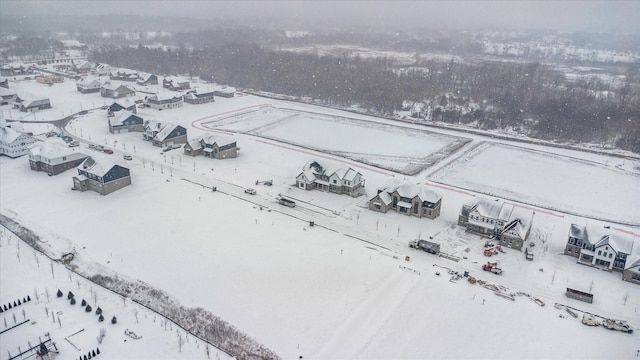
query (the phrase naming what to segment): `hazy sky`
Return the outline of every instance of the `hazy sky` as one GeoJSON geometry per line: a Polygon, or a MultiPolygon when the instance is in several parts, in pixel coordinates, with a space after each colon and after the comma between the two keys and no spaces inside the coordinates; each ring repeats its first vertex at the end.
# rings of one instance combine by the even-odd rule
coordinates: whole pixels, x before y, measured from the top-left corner
{"type": "Polygon", "coordinates": [[[545,28],[559,30],[576,30],[629,32],[640,33],[640,0],[618,1],[553,1],[549,0],[527,1],[465,1],[325,1],[222,1],[132,0],[128,1],[104,0],[0,0],[0,11],[3,16],[20,16],[62,14],[127,14],[179,16],[205,18],[223,18],[249,24],[271,23],[290,24],[314,24],[366,26],[370,28],[396,26],[462,28],[492,27],[519,28],[545,28]]]}

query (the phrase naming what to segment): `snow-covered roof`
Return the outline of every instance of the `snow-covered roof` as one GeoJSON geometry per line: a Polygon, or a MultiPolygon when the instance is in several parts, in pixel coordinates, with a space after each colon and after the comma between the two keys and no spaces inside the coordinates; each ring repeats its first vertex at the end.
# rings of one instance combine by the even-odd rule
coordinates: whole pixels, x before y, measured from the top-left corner
{"type": "Polygon", "coordinates": [[[214,91],[214,90],[208,87],[196,87],[189,91],[189,94],[201,95],[213,95],[214,91]]]}
{"type": "Polygon", "coordinates": [[[120,98],[113,101],[112,105],[116,105],[116,104],[126,109],[131,107],[136,105],[135,104],[135,103],[130,100],[128,99],[130,98],[120,98]]]}
{"type": "Polygon", "coordinates": [[[180,125],[172,124],[168,124],[160,130],[155,136],[155,140],[163,141],[169,136],[171,132],[179,126],[180,125]]]}
{"type": "Polygon", "coordinates": [[[140,118],[141,119],[140,117],[127,110],[119,110],[121,111],[116,111],[113,118],[110,118],[109,123],[113,126],[119,125],[123,125],[124,121],[132,117],[140,118]]]}
{"type": "Polygon", "coordinates": [[[146,120],[144,124],[144,128],[147,130],[156,131],[161,131],[164,126],[165,125],[161,122],[154,120],[146,120]]]}
{"type": "Polygon", "coordinates": [[[23,134],[9,127],[0,127],[0,141],[4,142],[5,143],[10,144],[17,140],[23,134]]]}
{"type": "Polygon", "coordinates": [[[113,162],[109,162],[105,161],[98,162],[90,156],[82,162],[77,168],[87,172],[96,176],[102,177],[108,173],[114,166],[116,166],[113,162]]]}
{"type": "Polygon", "coordinates": [[[179,84],[185,83],[189,83],[189,81],[187,79],[175,76],[169,76],[164,78],[165,81],[174,83],[179,84]]]}
{"type": "Polygon", "coordinates": [[[0,97],[6,97],[15,96],[17,95],[16,91],[12,89],[8,89],[3,87],[0,87],[0,97]]]}
{"type": "Polygon", "coordinates": [[[200,139],[193,139],[189,141],[188,140],[187,145],[190,147],[195,150],[203,148],[202,147],[202,143],[201,145],[200,139]]]}
{"type": "Polygon", "coordinates": [[[102,85],[102,88],[109,90],[115,91],[122,87],[126,88],[131,91],[133,92],[133,90],[126,86],[121,83],[108,81],[102,85]]]}
{"type": "Polygon", "coordinates": [[[149,96],[149,99],[152,99],[158,101],[168,100],[176,98],[180,98],[180,95],[177,94],[173,92],[165,91],[166,92],[162,92],[152,95],[149,96]]]}
{"type": "Polygon", "coordinates": [[[418,196],[421,201],[427,201],[431,203],[436,203],[442,199],[441,195],[422,186],[415,184],[401,181],[397,179],[388,179],[379,189],[380,192],[391,194],[396,191],[398,192],[399,196],[412,199],[418,196]]]}
{"type": "Polygon", "coordinates": [[[59,142],[51,140],[47,140],[43,142],[38,144],[29,150],[29,155],[34,156],[40,156],[51,159],[65,156],[76,153],[74,150],[64,145],[59,142]]]}
{"type": "Polygon", "coordinates": [[[25,99],[21,104],[22,107],[28,108],[37,106],[45,104],[50,104],[50,102],[49,98],[35,98],[31,99],[25,99]]]}
{"type": "Polygon", "coordinates": [[[220,147],[234,143],[236,141],[233,137],[213,134],[205,136],[201,139],[204,143],[205,144],[210,145],[217,144],[219,148],[220,147]]]}
{"type": "Polygon", "coordinates": [[[487,199],[480,198],[476,198],[472,204],[472,208],[474,208],[481,215],[488,218],[499,219],[502,209],[503,201],[499,200],[492,201],[487,199]]]}
{"type": "Polygon", "coordinates": [[[571,224],[568,236],[571,237],[582,240],[587,240],[588,236],[587,237],[586,226],[583,226],[575,224],[571,224]]]}
{"type": "Polygon", "coordinates": [[[90,85],[94,83],[100,83],[100,81],[98,78],[91,76],[86,76],[88,77],[83,77],[76,82],[76,85],[79,86],[86,86],[90,85]]]}
{"type": "Polygon", "coordinates": [[[603,246],[608,245],[617,252],[621,252],[627,254],[631,254],[634,246],[633,240],[617,234],[609,234],[601,238],[595,245],[596,248],[603,246]]]}

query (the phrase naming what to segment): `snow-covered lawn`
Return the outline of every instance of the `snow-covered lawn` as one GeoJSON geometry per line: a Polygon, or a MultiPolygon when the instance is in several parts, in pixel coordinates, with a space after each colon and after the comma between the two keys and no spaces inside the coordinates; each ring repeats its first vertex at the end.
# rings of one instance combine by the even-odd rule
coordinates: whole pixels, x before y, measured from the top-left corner
{"type": "Polygon", "coordinates": [[[429,179],[449,185],[543,207],[617,223],[640,224],[640,211],[638,211],[638,199],[640,199],[640,174],[627,171],[610,165],[566,156],[494,143],[484,143],[432,175],[429,179]]]}
{"type": "MultiPolygon", "coordinates": [[[[203,307],[251,335],[285,359],[410,358],[635,358],[640,336],[637,331],[632,335],[584,326],[565,311],[553,307],[555,302],[607,317],[627,320],[637,330],[639,326],[640,287],[620,280],[621,275],[575,264],[575,258],[562,255],[570,223],[603,223],[557,212],[535,212],[531,241],[535,243],[536,260],[528,262],[520,251],[508,250],[492,258],[506,271],[499,276],[480,270],[486,260],[481,251],[484,240],[455,226],[461,206],[478,194],[446,186],[432,187],[443,196],[442,214],[435,220],[418,219],[393,213],[381,214],[366,210],[366,202],[389,176],[424,183],[425,174],[414,177],[391,173],[325,153],[278,142],[275,138],[290,140],[292,130],[311,147],[315,138],[298,125],[279,125],[269,130],[269,140],[242,133],[234,134],[241,149],[239,158],[220,161],[183,155],[181,149],[163,153],[135,133],[110,135],[105,113],[99,109],[70,122],[67,130],[83,140],[82,150],[100,160],[111,160],[131,169],[132,185],[106,196],[71,190],[74,169],[53,177],[29,170],[28,158],[0,158],[0,212],[38,233],[46,247],[58,255],[77,250],[76,267],[90,273],[97,263],[128,279],[138,279],[168,292],[186,306],[203,307]],[[362,173],[366,180],[367,197],[353,198],[314,191],[303,191],[292,186],[303,164],[313,157],[336,164],[347,163],[362,173]],[[491,291],[452,276],[446,268],[506,287],[503,293],[527,293],[546,302],[544,308],[524,296],[515,296],[515,302],[493,295],[491,291]],[[443,245],[443,251],[461,259],[457,262],[410,249],[408,240],[431,237],[443,245]],[[563,296],[567,287],[594,293],[594,304],[581,303],[563,296]],[[113,156],[88,150],[86,142],[100,143],[116,150],[113,156]],[[274,200],[281,193],[299,200],[295,209],[281,206],[274,200]],[[273,186],[254,185],[256,180],[273,179],[273,186]],[[243,193],[246,187],[256,188],[256,196],[243,193]],[[130,162],[121,158],[124,153],[134,155],[130,162]]],[[[165,111],[140,110],[142,115],[208,131],[202,123],[272,103],[278,107],[348,117],[344,112],[247,96],[165,111]]],[[[514,152],[511,147],[491,146],[505,162],[518,155],[528,164],[531,179],[550,177],[547,162],[527,151],[514,152]]],[[[329,135],[347,129],[345,123],[315,119],[311,128],[329,135]]],[[[175,358],[175,329],[170,340],[164,340],[162,328],[158,338],[168,344],[156,358],[175,358]]],[[[5,301],[5,286],[15,264],[2,262],[0,297],[5,301]]],[[[516,186],[523,179],[514,177],[503,187],[518,190],[523,202],[535,194],[516,186]]],[[[365,136],[351,140],[355,149],[372,150],[365,136]]],[[[591,166],[593,178],[608,176],[611,171],[601,166],[591,166]]],[[[19,283],[11,291],[31,293],[35,285],[19,283]]],[[[420,147],[423,143],[407,135],[396,139],[420,147]]],[[[372,126],[364,134],[382,133],[379,127],[372,126]]],[[[38,275],[42,281],[54,281],[47,272],[38,275]]],[[[476,168],[475,176],[495,177],[476,168]]],[[[572,169],[583,162],[564,160],[572,169]]],[[[206,358],[200,347],[192,357],[206,358]]],[[[133,351],[119,358],[138,358],[133,351]]],[[[626,186],[622,177],[609,180],[626,186]]],[[[6,249],[4,241],[0,250],[4,259],[6,249]]],[[[56,277],[55,281],[65,281],[65,276],[56,277]]],[[[385,152],[371,152],[372,158],[385,152]]],[[[552,186],[553,195],[562,192],[552,186]]],[[[627,229],[640,235],[637,228],[627,229]]]]}

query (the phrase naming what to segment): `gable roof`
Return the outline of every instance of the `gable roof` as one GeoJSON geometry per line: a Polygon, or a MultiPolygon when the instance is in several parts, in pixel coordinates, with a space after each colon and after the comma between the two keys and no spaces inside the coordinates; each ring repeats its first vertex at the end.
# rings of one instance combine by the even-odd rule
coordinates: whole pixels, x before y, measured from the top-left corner
{"type": "Polygon", "coordinates": [[[403,182],[397,179],[389,179],[378,189],[380,193],[386,193],[391,194],[396,191],[398,192],[399,196],[412,199],[416,197],[419,197],[421,201],[427,201],[432,203],[436,203],[441,200],[442,196],[439,194],[423,186],[407,182],[403,182]]]}
{"type": "Polygon", "coordinates": [[[93,157],[89,156],[76,168],[85,171],[96,176],[103,177],[114,167],[117,165],[112,162],[105,161],[97,162],[93,157]]]}
{"type": "MultiPolygon", "coordinates": [[[[157,140],[162,141],[166,140],[171,133],[176,129],[182,126],[178,125],[172,124],[168,124],[160,130],[156,135],[154,139],[157,140]]],[[[186,130],[185,133],[186,135],[186,130]]]]}
{"type": "Polygon", "coordinates": [[[25,135],[9,127],[2,126],[4,127],[0,127],[0,141],[10,144],[17,140],[20,136],[25,135]]]}
{"type": "Polygon", "coordinates": [[[212,135],[205,136],[201,138],[201,141],[205,143],[204,144],[210,145],[217,144],[219,148],[220,147],[230,144],[234,143],[236,141],[233,137],[211,134],[212,135]]]}
{"type": "Polygon", "coordinates": [[[127,110],[121,110],[114,113],[114,117],[109,119],[109,121],[112,126],[119,125],[123,125],[124,121],[125,121],[132,117],[139,119],[142,123],[142,118],[131,112],[127,110]]]}
{"type": "Polygon", "coordinates": [[[50,159],[57,158],[65,156],[76,153],[74,150],[56,141],[51,140],[47,140],[39,144],[38,144],[29,150],[29,155],[36,156],[41,156],[50,159]]]}

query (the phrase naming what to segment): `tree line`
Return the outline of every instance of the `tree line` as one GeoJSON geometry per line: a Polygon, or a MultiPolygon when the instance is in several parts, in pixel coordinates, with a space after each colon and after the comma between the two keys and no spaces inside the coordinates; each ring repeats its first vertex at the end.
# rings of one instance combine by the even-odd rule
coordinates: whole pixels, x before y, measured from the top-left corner
{"type": "Polygon", "coordinates": [[[375,115],[390,116],[398,112],[407,101],[424,103],[427,110],[414,114],[417,118],[455,123],[471,123],[480,128],[520,128],[537,138],[582,142],[614,142],[618,147],[640,153],[640,64],[627,65],[622,83],[605,82],[594,77],[587,81],[569,81],[562,72],[550,66],[533,63],[490,61],[461,62],[457,61],[416,60],[414,64],[402,65],[389,58],[366,59],[345,53],[341,56],[319,56],[313,54],[272,50],[252,43],[228,43],[194,50],[183,48],[167,51],[142,47],[102,47],[93,53],[94,61],[161,74],[180,74],[188,76],[198,76],[208,81],[313,100],[330,106],[343,107],[356,106],[375,115]]]}

